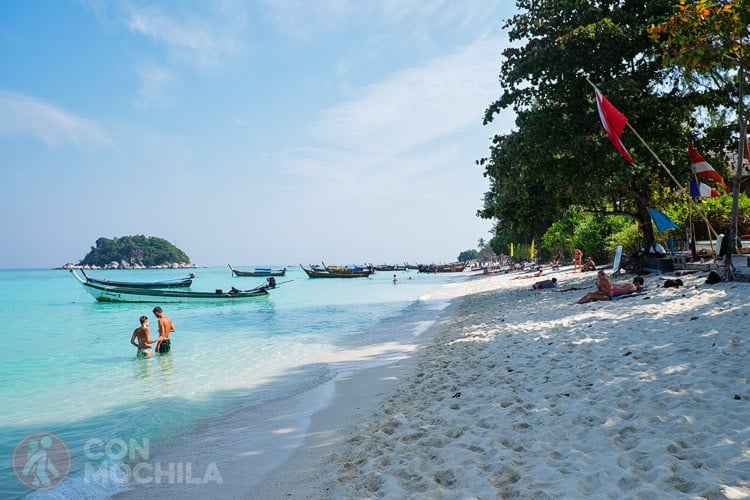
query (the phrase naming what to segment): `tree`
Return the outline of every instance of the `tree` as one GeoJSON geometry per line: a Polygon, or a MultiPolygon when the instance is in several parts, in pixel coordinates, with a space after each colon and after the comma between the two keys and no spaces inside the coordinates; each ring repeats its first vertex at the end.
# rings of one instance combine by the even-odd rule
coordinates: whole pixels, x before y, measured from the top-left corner
{"type": "Polygon", "coordinates": [[[141,265],[149,267],[175,263],[190,263],[189,257],[182,251],[167,241],[161,238],[138,235],[110,239],[102,237],[96,240],[96,244],[79,264],[88,265],[105,266],[114,261],[118,263],[124,261],[132,265],[141,265]]]}
{"type": "Polygon", "coordinates": [[[646,30],[657,20],[666,20],[673,11],[671,0],[606,0],[595,2],[562,2],[551,0],[517,0],[519,12],[504,25],[514,46],[504,50],[500,74],[501,96],[487,108],[484,121],[488,124],[502,109],[511,108],[516,112],[516,131],[493,138],[489,157],[478,161],[491,183],[478,216],[496,219],[496,231],[510,233],[510,239],[529,241],[540,236],[573,205],[597,215],[624,214],[640,222],[647,244],[654,240],[648,209],[654,188],[671,185],[673,181],[653,160],[648,150],[632,135],[622,135],[638,165],[630,166],[616,152],[602,128],[594,100],[594,92],[586,80],[587,76],[630,121],[678,178],[687,179],[689,168],[684,149],[686,134],[696,123],[693,111],[703,94],[684,84],[678,74],[661,64],[662,54],[646,30]]]}
{"type": "MultiPolygon", "coordinates": [[[[739,205],[739,196],[743,159],[747,145],[747,137],[744,98],[747,72],[750,68],[750,4],[747,0],[733,1],[681,0],[674,14],[663,22],[652,26],[650,32],[654,40],[661,44],[664,64],[678,66],[690,78],[697,79],[716,88],[725,89],[735,87],[732,92],[725,92],[730,96],[736,96],[735,104],[739,126],[738,148],[732,193],[732,204],[729,227],[729,254],[736,253],[736,241],[739,205]]],[[[728,278],[732,279],[731,266],[726,267],[730,270],[728,278]]],[[[731,255],[727,255],[727,260],[731,260],[731,255]]]]}
{"type": "Polygon", "coordinates": [[[469,249],[471,250],[466,250],[461,252],[458,257],[458,262],[467,262],[473,260],[477,260],[479,257],[479,251],[473,249],[469,249]]]}

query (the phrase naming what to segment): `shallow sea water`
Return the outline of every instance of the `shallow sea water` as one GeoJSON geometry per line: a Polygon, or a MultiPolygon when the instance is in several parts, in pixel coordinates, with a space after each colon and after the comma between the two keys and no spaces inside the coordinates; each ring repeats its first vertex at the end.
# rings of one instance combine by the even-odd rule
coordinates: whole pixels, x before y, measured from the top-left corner
{"type": "MultiPolygon", "coordinates": [[[[186,303],[161,305],[175,323],[172,354],[137,360],[129,340],[141,314],[149,316],[154,337],[157,324],[151,310],[156,304],[98,304],[66,270],[0,270],[0,323],[4,328],[5,349],[0,354],[0,489],[1,498],[82,496],[105,498],[128,484],[102,488],[86,480],[88,467],[100,472],[105,463],[128,458],[119,456],[145,445],[153,449],[166,445],[178,435],[247,404],[282,399],[330,380],[340,368],[336,363],[336,352],[411,337],[423,332],[452,298],[452,291],[468,274],[422,274],[415,271],[397,272],[398,285],[392,283],[393,272],[380,272],[367,279],[310,279],[297,267],[291,266],[270,296],[239,303],[206,304],[186,303]],[[35,433],[49,433],[60,439],[70,452],[70,472],[59,488],[39,492],[22,484],[13,469],[31,454],[25,438],[35,433]]],[[[192,290],[251,288],[265,281],[261,278],[237,278],[225,267],[197,268],[192,290]]],[[[141,270],[137,271],[90,271],[89,275],[116,280],[145,281],[184,277],[189,270],[141,270]]],[[[32,444],[38,452],[40,440],[32,444]]]]}

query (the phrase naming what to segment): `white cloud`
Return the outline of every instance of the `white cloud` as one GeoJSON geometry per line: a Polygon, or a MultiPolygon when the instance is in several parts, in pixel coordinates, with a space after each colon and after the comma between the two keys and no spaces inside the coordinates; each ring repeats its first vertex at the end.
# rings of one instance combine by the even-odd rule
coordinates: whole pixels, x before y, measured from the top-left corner
{"type": "Polygon", "coordinates": [[[446,56],[434,59],[420,66],[401,71],[380,82],[363,88],[355,98],[324,111],[316,121],[309,126],[308,131],[313,138],[336,148],[355,152],[359,157],[378,158],[394,156],[481,123],[482,112],[499,93],[497,81],[497,63],[501,42],[500,38],[492,36],[446,56]]]}
{"type": "Polygon", "coordinates": [[[69,142],[78,147],[93,146],[98,147],[112,145],[104,130],[95,121],[77,116],[65,110],[35,98],[18,93],[0,90],[0,133],[11,135],[20,134],[30,135],[39,139],[49,146],[55,146],[61,143],[69,142]]]}
{"type": "Polygon", "coordinates": [[[201,71],[207,71],[217,68],[226,60],[242,52],[241,34],[245,27],[245,16],[241,10],[233,9],[230,3],[210,4],[214,10],[195,13],[184,11],[178,15],[171,12],[168,14],[156,6],[141,7],[131,6],[127,14],[126,25],[128,29],[164,45],[172,58],[201,71]]]}

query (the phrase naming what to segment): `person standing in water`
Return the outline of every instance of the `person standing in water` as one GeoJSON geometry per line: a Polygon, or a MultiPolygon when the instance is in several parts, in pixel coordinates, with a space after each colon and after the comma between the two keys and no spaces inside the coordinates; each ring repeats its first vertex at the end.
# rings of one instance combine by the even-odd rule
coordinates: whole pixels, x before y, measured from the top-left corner
{"type": "Polygon", "coordinates": [[[157,306],[153,310],[154,315],[158,318],[158,326],[159,338],[155,350],[160,354],[164,354],[171,351],[171,341],[169,337],[171,333],[175,331],[173,323],[171,319],[163,313],[162,307],[157,306]]]}
{"type": "Polygon", "coordinates": [[[148,326],[149,318],[144,315],[139,318],[141,326],[134,330],[130,340],[130,343],[137,348],[137,358],[144,358],[152,355],[151,345],[157,343],[158,339],[150,339],[150,330],[148,326]]]}

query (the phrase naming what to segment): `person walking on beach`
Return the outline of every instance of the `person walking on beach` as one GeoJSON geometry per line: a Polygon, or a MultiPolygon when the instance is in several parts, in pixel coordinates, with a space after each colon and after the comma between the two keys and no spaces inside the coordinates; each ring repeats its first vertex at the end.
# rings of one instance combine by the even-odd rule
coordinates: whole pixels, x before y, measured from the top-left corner
{"type": "Polygon", "coordinates": [[[396,274],[394,274],[392,280],[394,285],[397,284],[397,278],[396,274]]]}
{"type": "Polygon", "coordinates": [[[573,272],[581,272],[582,264],[582,260],[583,254],[581,250],[577,248],[574,249],[573,260],[573,272]]]}
{"type": "Polygon", "coordinates": [[[150,330],[148,326],[149,320],[147,316],[143,315],[139,318],[141,326],[134,330],[130,340],[130,343],[137,348],[137,358],[144,358],[152,355],[151,345],[157,343],[157,339],[150,339],[150,330]]]}
{"type": "Polygon", "coordinates": [[[153,310],[154,315],[158,318],[158,324],[159,338],[155,350],[160,354],[164,354],[171,351],[171,340],[169,339],[170,333],[175,332],[172,320],[164,314],[161,307],[157,306],[153,310]]]}

